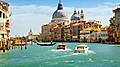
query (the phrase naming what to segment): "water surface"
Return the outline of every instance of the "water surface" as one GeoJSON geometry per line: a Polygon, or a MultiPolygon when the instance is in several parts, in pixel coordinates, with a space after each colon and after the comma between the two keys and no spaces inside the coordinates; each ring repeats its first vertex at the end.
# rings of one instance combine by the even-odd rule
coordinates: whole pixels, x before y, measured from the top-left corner
{"type": "Polygon", "coordinates": [[[56,50],[57,45],[58,45],[61,43],[57,43],[56,45],[52,46],[39,46],[35,44],[27,46],[27,48],[25,51],[24,46],[22,50],[20,48],[14,49],[11,50],[5,53],[0,52],[0,67],[63,67],[61,66],[66,67],[120,67],[120,47],[114,47],[110,45],[106,44],[92,43],[63,43],[67,45],[68,49],[69,50],[61,51],[56,50]],[[90,48],[90,52],[86,54],[74,54],[74,49],[76,45],[80,45],[78,44],[84,44],[89,46],[90,48]]]}

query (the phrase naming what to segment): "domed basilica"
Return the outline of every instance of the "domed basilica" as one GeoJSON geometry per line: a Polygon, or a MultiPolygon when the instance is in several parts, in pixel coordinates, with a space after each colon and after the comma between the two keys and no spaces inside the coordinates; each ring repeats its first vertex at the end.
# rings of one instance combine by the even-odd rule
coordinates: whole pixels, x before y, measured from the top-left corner
{"type": "MultiPolygon", "coordinates": [[[[61,2],[61,0],[59,0],[58,6],[56,11],[53,13],[51,23],[55,23],[59,24],[63,23],[61,24],[69,24],[69,20],[68,17],[65,12],[63,8],[63,6],[61,2]]],[[[83,10],[80,11],[82,12],[78,11],[77,13],[76,9],[71,17],[70,21],[72,22],[73,21],[84,21],[84,17],[83,10]]]]}

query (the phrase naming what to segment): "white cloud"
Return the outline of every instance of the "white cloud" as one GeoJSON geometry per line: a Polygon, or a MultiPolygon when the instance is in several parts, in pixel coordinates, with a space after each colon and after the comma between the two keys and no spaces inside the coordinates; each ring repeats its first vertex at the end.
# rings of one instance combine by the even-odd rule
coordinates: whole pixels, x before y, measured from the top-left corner
{"type": "MultiPolygon", "coordinates": [[[[14,35],[18,34],[19,35],[24,35],[28,33],[26,32],[28,32],[31,27],[33,31],[33,32],[38,33],[40,32],[41,25],[49,23],[51,19],[53,13],[56,9],[56,7],[48,6],[42,6],[30,5],[26,5],[24,6],[10,6],[10,11],[12,12],[11,21],[11,34],[14,35]]],[[[101,20],[103,25],[109,25],[108,21],[111,16],[113,16],[112,9],[113,11],[113,8],[108,6],[107,6],[103,5],[105,6],[100,6],[92,8],[77,8],[80,9],[78,10],[83,9],[85,14],[85,18],[87,21],[92,20],[101,20]]],[[[72,7],[66,7],[64,8],[66,13],[67,13],[69,17],[73,14],[74,8],[72,7]]]]}
{"type": "Polygon", "coordinates": [[[14,35],[23,35],[27,34],[27,33],[31,27],[33,30],[33,32],[38,33],[40,32],[40,26],[44,24],[47,24],[50,20],[53,9],[50,8],[52,7],[46,6],[41,6],[31,5],[28,5],[24,6],[11,6],[10,9],[11,7],[10,11],[12,12],[11,21],[11,34],[14,35]]]}

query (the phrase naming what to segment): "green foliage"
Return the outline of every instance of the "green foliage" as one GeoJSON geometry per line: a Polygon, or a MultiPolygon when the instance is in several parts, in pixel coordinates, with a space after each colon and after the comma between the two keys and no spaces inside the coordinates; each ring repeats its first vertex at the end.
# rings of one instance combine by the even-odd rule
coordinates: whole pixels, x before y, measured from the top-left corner
{"type": "Polygon", "coordinates": [[[110,25],[110,26],[114,26],[115,24],[115,16],[114,16],[109,19],[110,25]]]}

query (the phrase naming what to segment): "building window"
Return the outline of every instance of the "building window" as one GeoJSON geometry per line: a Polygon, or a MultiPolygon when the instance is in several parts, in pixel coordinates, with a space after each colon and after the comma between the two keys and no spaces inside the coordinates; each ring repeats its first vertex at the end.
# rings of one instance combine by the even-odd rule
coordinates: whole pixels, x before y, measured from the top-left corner
{"type": "Polygon", "coordinates": [[[50,27],[50,32],[52,32],[52,29],[50,27]]]}
{"type": "Polygon", "coordinates": [[[91,35],[91,37],[94,37],[94,35],[91,35]]]}
{"type": "Polygon", "coordinates": [[[63,21],[63,26],[65,24],[63,21]]]}
{"type": "Polygon", "coordinates": [[[101,34],[102,37],[109,36],[106,34],[101,34]]]}
{"type": "Polygon", "coordinates": [[[0,10],[0,19],[2,16],[2,12],[0,10]]]}
{"type": "Polygon", "coordinates": [[[81,16],[81,18],[84,18],[84,16],[81,16]]]}
{"type": "Polygon", "coordinates": [[[5,13],[3,13],[3,18],[5,18],[5,13]]]}

